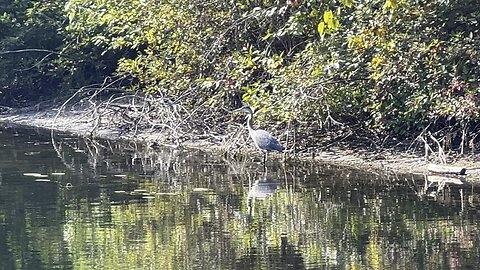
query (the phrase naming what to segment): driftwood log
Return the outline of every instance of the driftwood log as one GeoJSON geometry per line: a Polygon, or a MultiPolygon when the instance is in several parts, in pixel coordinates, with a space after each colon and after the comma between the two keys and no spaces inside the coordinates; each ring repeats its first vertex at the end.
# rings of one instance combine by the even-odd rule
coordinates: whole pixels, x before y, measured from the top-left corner
{"type": "Polygon", "coordinates": [[[463,181],[461,179],[453,177],[449,177],[434,175],[428,175],[427,178],[428,182],[432,183],[441,184],[451,184],[462,185],[463,183],[463,181]]]}
{"type": "Polygon", "coordinates": [[[465,175],[466,171],[466,168],[464,167],[448,166],[445,165],[429,164],[427,168],[429,172],[445,174],[450,174],[465,175]]]}

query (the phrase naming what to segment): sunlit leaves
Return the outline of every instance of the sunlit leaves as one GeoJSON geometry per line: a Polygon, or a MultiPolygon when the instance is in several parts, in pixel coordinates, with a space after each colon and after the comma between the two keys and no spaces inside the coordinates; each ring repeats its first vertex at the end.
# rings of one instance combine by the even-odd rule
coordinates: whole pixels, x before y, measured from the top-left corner
{"type": "Polygon", "coordinates": [[[392,10],[396,8],[397,7],[397,3],[396,0],[385,0],[385,2],[383,8],[387,10],[392,10]]]}
{"type": "Polygon", "coordinates": [[[383,57],[379,56],[374,56],[376,57],[373,57],[370,64],[373,69],[377,69],[381,64],[384,60],[383,57]]]}
{"type": "Polygon", "coordinates": [[[318,33],[323,37],[325,34],[325,30],[326,26],[324,21],[320,21],[317,27],[317,29],[318,33]]]}
{"type": "MultiPolygon", "coordinates": [[[[127,52],[133,49],[138,59],[120,59],[118,72],[135,77],[147,91],[154,89],[172,90],[172,92],[188,90],[196,80],[194,72],[200,72],[209,65],[207,55],[216,56],[210,52],[216,49],[211,42],[223,42],[215,37],[220,34],[226,35],[218,23],[229,17],[229,5],[217,5],[218,9],[208,9],[209,3],[182,1],[165,2],[151,1],[139,1],[135,0],[125,1],[108,0],[86,4],[87,0],[70,0],[69,5],[69,10],[83,9],[85,16],[76,25],[72,33],[78,36],[84,45],[92,44],[103,47],[105,51],[114,51],[127,52]],[[130,60],[135,61],[135,65],[128,64],[130,60]]],[[[130,58],[130,54],[124,58],[130,58]]]]}
{"type": "Polygon", "coordinates": [[[348,47],[355,50],[359,50],[365,47],[365,42],[363,38],[358,36],[354,36],[354,37],[349,38],[348,43],[348,47]]]}
{"type": "Polygon", "coordinates": [[[340,0],[341,3],[347,7],[350,8],[353,6],[353,0],[340,0]]]}
{"type": "Polygon", "coordinates": [[[325,34],[330,34],[334,31],[338,29],[340,25],[340,23],[338,19],[331,10],[328,10],[323,13],[323,21],[318,22],[317,30],[320,36],[324,38],[325,34]]]}
{"type": "Polygon", "coordinates": [[[331,10],[327,10],[329,11],[325,11],[323,15],[324,21],[327,24],[328,28],[334,30],[338,28],[339,24],[339,22],[337,18],[336,18],[331,10]]]}
{"type": "Polygon", "coordinates": [[[269,31],[266,35],[262,37],[262,41],[264,41],[268,40],[273,37],[273,33],[272,33],[269,31]]]}

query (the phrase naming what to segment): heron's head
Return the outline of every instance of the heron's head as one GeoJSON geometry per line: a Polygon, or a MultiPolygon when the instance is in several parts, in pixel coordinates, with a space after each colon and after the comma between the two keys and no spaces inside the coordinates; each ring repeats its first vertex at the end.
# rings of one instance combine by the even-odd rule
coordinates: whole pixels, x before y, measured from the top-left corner
{"type": "Polygon", "coordinates": [[[242,111],[247,113],[253,115],[254,112],[253,111],[248,105],[245,105],[240,108],[234,110],[233,112],[238,112],[242,111]]]}

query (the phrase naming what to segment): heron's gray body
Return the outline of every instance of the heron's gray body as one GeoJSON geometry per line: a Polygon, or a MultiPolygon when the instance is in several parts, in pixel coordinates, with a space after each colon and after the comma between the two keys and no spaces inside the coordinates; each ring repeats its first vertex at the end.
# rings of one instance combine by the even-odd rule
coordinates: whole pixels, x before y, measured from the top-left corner
{"type": "Polygon", "coordinates": [[[253,113],[252,109],[248,106],[243,106],[235,111],[243,111],[248,113],[247,118],[247,125],[249,132],[249,134],[253,141],[256,147],[264,153],[272,151],[284,152],[284,148],[278,141],[275,137],[274,137],[268,132],[264,130],[259,129],[257,130],[253,129],[252,124],[253,113]]]}
{"type": "Polygon", "coordinates": [[[284,151],[284,147],[278,142],[276,138],[272,136],[269,132],[260,129],[256,130],[249,128],[249,134],[253,141],[256,147],[260,150],[266,152],[275,151],[282,152],[284,151]]]}

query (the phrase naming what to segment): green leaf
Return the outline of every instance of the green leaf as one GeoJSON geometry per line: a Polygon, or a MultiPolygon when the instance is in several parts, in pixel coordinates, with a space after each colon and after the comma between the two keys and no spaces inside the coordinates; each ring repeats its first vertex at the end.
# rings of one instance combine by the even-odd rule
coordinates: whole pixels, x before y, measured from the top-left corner
{"type": "Polygon", "coordinates": [[[273,35],[271,32],[268,32],[263,38],[262,36],[262,41],[265,41],[271,38],[273,35]]]}
{"type": "Polygon", "coordinates": [[[351,8],[353,4],[353,1],[351,0],[341,0],[342,4],[349,8],[351,8]]]}
{"type": "Polygon", "coordinates": [[[317,30],[321,37],[322,35],[322,38],[325,34],[325,28],[326,26],[324,22],[323,21],[319,23],[317,27],[317,30]]]}
{"type": "Polygon", "coordinates": [[[324,20],[328,25],[330,21],[333,20],[334,16],[332,11],[330,10],[326,10],[328,11],[325,11],[323,15],[324,19],[324,20]]]}
{"type": "Polygon", "coordinates": [[[396,8],[397,6],[397,4],[395,0],[386,0],[384,5],[384,9],[392,9],[392,10],[396,8]]]}

